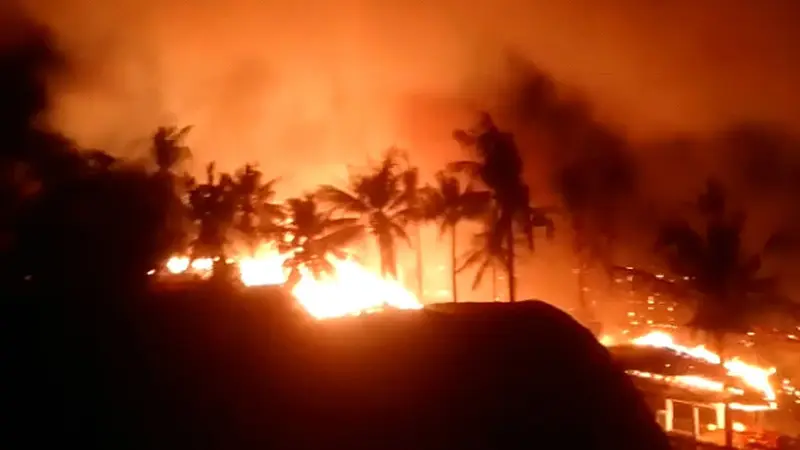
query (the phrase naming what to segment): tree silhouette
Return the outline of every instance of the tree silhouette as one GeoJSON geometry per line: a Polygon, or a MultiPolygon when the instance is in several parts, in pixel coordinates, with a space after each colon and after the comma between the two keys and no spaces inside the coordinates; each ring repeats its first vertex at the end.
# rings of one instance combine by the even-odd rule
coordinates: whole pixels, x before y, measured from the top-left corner
{"type": "Polygon", "coordinates": [[[495,241],[489,246],[494,249],[504,247],[508,253],[504,259],[507,266],[509,302],[516,301],[516,261],[514,248],[516,243],[515,232],[520,231],[526,236],[528,248],[533,249],[534,243],[534,228],[545,227],[548,231],[548,235],[552,233],[553,225],[547,216],[547,210],[531,207],[529,187],[522,179],[522,161],[512,134],[500,131],[490,116],[485,113],[475,130],[456,130],[452,135],[462,146],[476,150],[477,161],[463,161],[450,164],[450,170],[464,172],[481,181],[492,191],[497,215],[489,226],[490,231],[489,238],[495,241]]]}
{"type": "MultiPolygon", "coordinates": [[[[454,302],[458,302],[457,289],[457,239],[456,226],[464,220],[471,220],[486,217],[492,203],[492,193],[484,190],[475,190],[470,182],[465,188],[457,176],[443,172],[438,172],[436,178],[436,185],[425,190],[425,202],[424,215],[427,219],[438,221],[440,236],[449,233],[451,238],[450,246],[451,280],[452,297],[454,302]]],[[[479,270],[478,283],[483,275],[479,270]]]]}
{"type": "Polygon", "coordinates": [[[234,221],[237,203],[236,188],[233,178],[227,174],[216,175],[214,162],[207,165],[205,183],[199,184],[192,178],[187,180],[187,189],[189,193],[189,203],[190,217],[198,228],[197,236],[192,247],[194,256],[207,257],[217,257],[224,261],[225,246],[228,241],[228,233],[234,221]]]}
{"type": "Polygon", "coordinates": [[[237,171],[234,177],[235,186],[236,208],[233,227],[243,238],[246,243],[251,254],[255,252],[260,241],[274,232],[274,225],[283,218],[283,211],[280,205],[273,202],[275,194],[275,185],[279,182],[277,178],[264,182],[262,173],[254,164],[246,164],[243,168],[237,171]]]}
{"type": "Polygon", "coordinates": [[[407,215],[414,228],[415,240],[414,244],[416,261],[417,295],[421,301],[424,296],[424,276],[422,242],[422,224],[425,219],[424,215],[425,201],[424,196],[426,187],[420,185],[419,178],[419,169],[411,165],[406,153],[402,154],[405,165],[401,174],[403,203],[406,207],[407,211],[407,215]]]}
{"type": "Polygon", "coordinates": [[[58,189],[49,189],[32,200],[21,220],[20,233],[16,242],[19,268],[42,287],[65,286],[124,287],[137,288],[145,285],[146,272],[165,256],[166,249],[157,232],[165,224],[167,204],[151,177],[141,168],[126,166],[110,169],[93,168],[87,160],[85,172],[59,184],[58,189]]]}
{"type": "Polygon", "coordinates": [[[317,199],[310,193],[302,197],[289,199],[286,204],[286,221],[278,227],[279,232],[284,237],[277,242],[280,253],[288,256],[283,265],[289,272],[287,284],[290,289],[299,281],[305,269],[316,277],[334,273],[335,269],[330,260],[331,256],[342,259],[346,257],[346,247],[362,236],[364,229],[355,218],[332,218],[330,214],[320,211],[317,199]]]}
{"type": "Polygon", "coordinates": [[[515,258],[519,260],[524,256],[518,251],[527,245],[526,237],[519,235],[514,236],[515,243],[510,250],[507,246],[507,240],[496,240],[491,226],[496,220],[496,211],[490,209],[485,216],[486,225],[483,230],[473,235],[469,243],[468,249],[459,256],[460,262],[457,269],[457,273],[469,270],[475,271],[471,288],[474,290],[480,287],[486,276],[487,271],[491,273],[492,287],[492,300],[496,301],[498,297],[496,284],[498,271],[508,275],[508,264],[507,259],[510,252],[515,252],[515,258]]]}
{"type": "Polygon", "coordinates": [[[396,242],[397,237],[411,244],[406,228],[409,223],[415,220],[416,209],[409,203],[403,187],[403,174],[408,172],[403,169],[400,152],[393,149],[385,154],[379,165],[372,167],[367,174],[352,176],[347,190],[328,185],[321,186],[317,194],[321,200],[333,206],[335,210],[359,218],[364,225],[367,232],[376,239],[380,253],[381,271],[382,276],[397,277],[396,242]]]}
{"type": "Polygon", "coordinates": [[[153,159],[156,164],[158,172],[164,174],[172,174],[179,163],[186,159],[191,157],[191,149],[183,143],[193,127],[187,126],[180,128],[172,126],[167,128],[162,126],[157,129],[153,135],[151,141],[151,152],[153,159]]]}
{"type": "MultiPolygon", "coordinates": [[[[761,274],[761,253],[747,254],[742,247],[741,236],[745,222],[744,214],[730,212],[727,207],[725,193],[721,185],[714,181],[709,181],[704,192],[698,197],[695,208],[705,223],[705,229],[698,230],[685,220],[677,220],[662,227],[656,247],[657,254],[662,255],[670,276],[661,275],[631,268],[617,268],[656,289],[673,294],[676,298],[692,302],[695,310],[689,326],[705,332],[711,336],[721,357],[725,355],[724,339],[728,334],[748,332],[759,317],[767,313],[783,308],[788,301],[777,292],[777,279],[761,274]]],[[[729,406],[726,401],[726,444],[730,446],[732,438],[732,426],[730,422],[729,406]]]]}
{"type": "Polygon", "coordinates": [[[621,163],[605,163],[595,158],[585,158],[571,163],[558,172],[555,183],[562,196],[563,203],[569,214],[570,225],[573,232],[572,249],[577,261],[575,270],[578,292],[578,304],[583,321],[597,332],[599,328],[592,305],[587,298],[587,277],[592,269],[598,266],[606,268],[611,266],[612,243],[615,238],[614,222],[615,210],[621,198],[625,198],[623,192],[630,189],[632,181],[626,183],[618,181],[627,179],[626,172],[617,170],[619,166],[628,167],[621,163]]]}

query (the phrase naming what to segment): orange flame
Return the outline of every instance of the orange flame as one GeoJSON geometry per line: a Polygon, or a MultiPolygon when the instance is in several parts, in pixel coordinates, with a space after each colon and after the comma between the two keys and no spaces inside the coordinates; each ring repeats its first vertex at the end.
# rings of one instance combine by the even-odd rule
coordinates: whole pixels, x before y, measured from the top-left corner
{"type": "MultiPolygon", "coordinates": [[[[406,309],[421,309],[423,304],[397,280],[384,278],[354,261],[335,258],[331,256],[329,260],[334,268],[333,274],[316,277],[307,270],[301,270],[301,278],[291,291],[302,306],[314,317],[320,319],[362,314],[387,308],[406,309]]],[[[242,283],[246,286],[279,285],[285,283],[287,274],[283,266],[287,256],[265,247],[259,250],[254,257],[234,258],[238,266],[242,283]]],[[[202,274],[213,269],[213,259],[198,259],[191,261],[188,257],[176,256],[169,259],[166,264],[167,271],[174,274],[184,273],[190,270],[202,274]]]]}
{"type": "MultiPolygon", "coordinates": [[[[776,392],[772,384],[772,377],[776,372],[775,368],[764,368],[746,363],[738,358],[733,358],[722,363],[730,376],[740,379],[748,386],[761,393],[768,405],[752,405],[737,403],[731,403],[730,408],[747,411],[754,411],[776,408],[776,392]]],[[[713,364],[721,364],[721,359],[719,355],[709,350],[704,346],[687,347],[676,343],[670,334],[658,330],[630,341],[632,345],[668,349],[713,364]]],[[[723,392],[725,386],[723,382],[696,375],[684,375],[672,376],[632,370],[627,372],[631,375],[656,380],[712,392],[723,392]]],[[[727,391],[735,395],[740,395],[744,393],[741,389],[727,387],[727,391]]],[[[603,336],[600,341],[605,345],[612,345],[613,341],[609,336],[603,336]]]]}

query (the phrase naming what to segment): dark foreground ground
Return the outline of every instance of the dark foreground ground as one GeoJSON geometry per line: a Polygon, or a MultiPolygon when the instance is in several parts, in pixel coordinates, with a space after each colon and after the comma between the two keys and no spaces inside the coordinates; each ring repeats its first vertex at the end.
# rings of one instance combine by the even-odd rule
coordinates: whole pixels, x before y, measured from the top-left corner
{"type": "Polygon", "coordinates": [[[205,449],[413,450],[518,449],[542,448],[662,450],[669,446],[627,377],[613,367],[605,349],[567,315],[542,303],[444,305],[422,311],[400,311],[371,316],[319,322],[311,320],[271,288],[241,293],[205,288],[191,292],[153,294],[144,299],[122,294],[104,296],[96,292],[94,301],[25,299],[17,301],[3,313],[3,394],[2,448],[205,449]]]}

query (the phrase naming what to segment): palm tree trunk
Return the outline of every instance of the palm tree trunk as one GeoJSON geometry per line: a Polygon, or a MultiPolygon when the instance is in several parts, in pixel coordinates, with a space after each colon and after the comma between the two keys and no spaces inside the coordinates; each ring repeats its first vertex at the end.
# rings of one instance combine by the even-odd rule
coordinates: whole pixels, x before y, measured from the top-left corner
{"type": "Polygon", "coordinates": [[[456,230],[454,226],[451,230],[451,285],[453,302],[456,303],[458,302],[457,291],[457,278],[456,255],[456,230]]]}
{"type": "Polygon", "coordinates": [[[421,226],[417,224],[416,229],[416,239],[417,243],[416,248],[416,265],[417,287],[417,296],[419,301],[423,303],[424,291],[424,280],[422,246],[421,226]]]}
{"type": "Polygon", "coordinates": [[[494,264],[493,264],[491,268],[492,283],[491,287],[492,291],[492,300],[493,302],[497,301],[497,279],[496,268],[494,264]]]}
{"type": "Polygon", "coordinates": [[[511,221],[508,227],[506,239],[507,239],[508,253],[507,257],[508,273],[508,299],[510,303],[516,302],[516,289],[514,244],[513,225],[511,221]]]}

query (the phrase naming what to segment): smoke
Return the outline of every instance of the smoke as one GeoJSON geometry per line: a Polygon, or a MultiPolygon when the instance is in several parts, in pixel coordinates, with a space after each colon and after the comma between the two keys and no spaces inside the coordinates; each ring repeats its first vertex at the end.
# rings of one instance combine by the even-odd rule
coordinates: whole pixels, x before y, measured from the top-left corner
{"type": "Polygon", "coordinates": [[[800,7],[791,1],[757,4],[742,0],[655,3],[630,0],[583,0],[570,2],[490,0],[420,2],[380,0],[225,0],[170,1],[160,0],[27,0],[23,12],[52,31],[54,46],[63,51],[69,70],[49,71],[46,101],[33,109],[46,108],[46,122],[86,147],[105,149],[134,159],[146,155],[148,135],[159,125],[194,125],[190,140],[195,171],[213,158],[224,171],[248,161],[258,161],[269,176],[282,176],[282,192],[291,195],[320,183],[342,181],[349,166],[396,144],[407,149],[428,173],[463,155],[450,137],[452,129],[471,125],[476,110],[489,109],[518,134],[534,192],[543,204],[564,203],[570,212],[590,216],[593,228],[613,232],[621,247],[641,247],[660,217],[676,213],[682,203],[696,194],[710,173],[721,177],[748,207],[763,207],[759,192],[774,198],[775,223],[783,222],[795,189],[794,132],[800,128],[799,61],[800,29],[794,26],[800,7]],[[743,136],[741,123],[757,123],[743,136]]]}
{"type": "MultiPolygon", "coordinates": [[[[457,150],[449,140],[449,128],[464,125],[470,106],[491,104],[507,79],[502,71],[507,48],[538,64],[562,84],[584,92],[604,121],[625,124],[625,133],[648,136],[684,130],[704,131],[753,114],[768,120],[796,120],[800,112],[792,82],[799,69],[790,61],[793,27],[781,26],[793,12],[765,5],[756,9],[744,2],[690,4],[646,5],[630,1],[573,2],[471,1],[408,2],[367,0],[290,2],[243,0],[207,0],[194,2],[135,0],[100,3],[88,0],[35,0],[26,2],[27,12],[52,29],[73,66],[72,74],[51,80],[54,103],[49,115],[53,124],[85,145],[134,155],[143,151],[139,141],[159,123],[195,124],[194,143],[198,161],[218,159],[224,168],[242,160],[258,160],[275,167],[276,172],[293,172],[280,156],[287,155],[314,160],[327,176],[340,172],[342,156],[355,159],[393,144],[415,147],[419,154],[452,156],[457,150]]],[[[445,158],[432,157],[431,166],[445,158]]]]}

